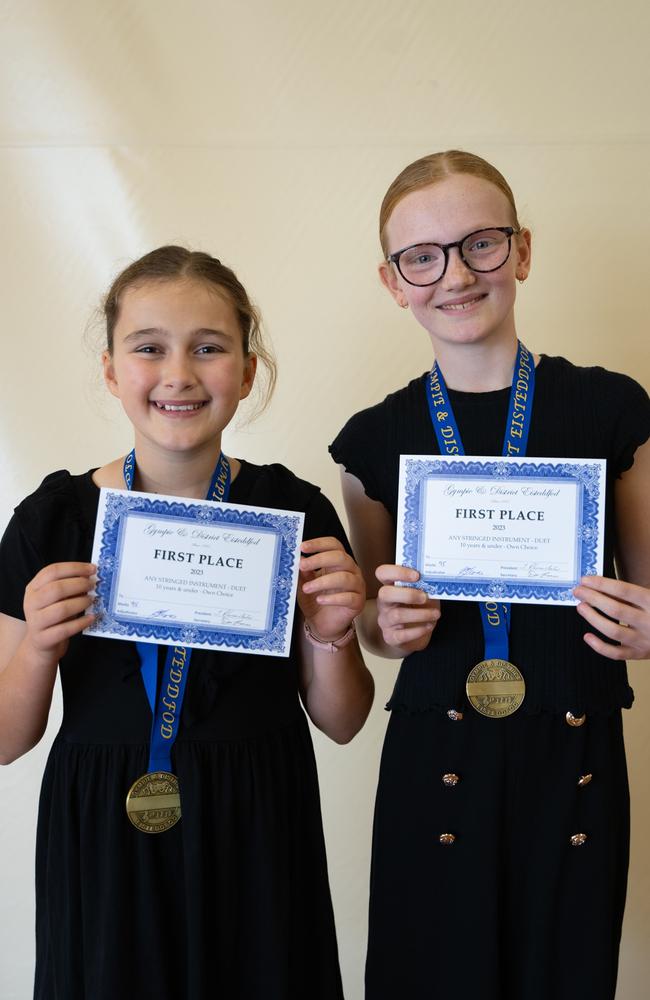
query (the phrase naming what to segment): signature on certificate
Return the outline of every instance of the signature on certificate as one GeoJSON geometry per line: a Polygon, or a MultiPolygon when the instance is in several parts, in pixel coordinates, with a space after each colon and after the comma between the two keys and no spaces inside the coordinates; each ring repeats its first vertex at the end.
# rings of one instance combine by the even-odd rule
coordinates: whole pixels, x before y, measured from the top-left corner
{"type": "Polygon", "coordinates": [[[195,611],[194,620],[197,624],[219,626],[230,628],[236,627],[249,628],[255,628],[257,618],[254,614],[244,611],[238,611],[230,609],[214,610],[216,609],[204,610],[203,609],[195,611]]]}
{"type": "Polygon", "coordinates": [[[557,579],[566,574],[562,565],[550,562],[528,563],[527,572],[528,577],[532,579],[557,579]]]}
{"type": "Polygon", "coordinates": [[[457,576],[462,577],[482,575],[479,567],[475,565],[468,565],[463,567],[458,571],[457,576]]]}
{"type": "Polygon", "coordinates": [[[247,612],[239,612],[228,610],[224,610],[221,614],[221,624],[228,626],[238,626],[242,627],[251,626],[254,620],[254,616],[247,612]]]}

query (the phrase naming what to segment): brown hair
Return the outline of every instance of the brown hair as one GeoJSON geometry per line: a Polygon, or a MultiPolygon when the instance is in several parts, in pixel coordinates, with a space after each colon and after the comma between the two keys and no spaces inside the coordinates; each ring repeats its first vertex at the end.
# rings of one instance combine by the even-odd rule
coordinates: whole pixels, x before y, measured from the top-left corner
{"type": "Polygon", "coordinates": [[[186,278],[202,281],[228,297],[235,310],[242,334],[243,351],[246,356],[252,353],[258,357],[266,369],[266,384],[262,393],[261,409],[267,404],[272,394],[277,377],[277,368],[273,354],[263,341],[260,315],[245,289],[232,270],[208,253],[190,250],[181,246],[167,245],[153,250],[127,266],[114,280],[103,301],[103,314],[106,325],[106,349],[112,355],[114,331],[119,315],[121,298],[126,289],[152,281],[163,281],[186,278]]]}
{"type": "Polygon", "coordinates": [[[458,150],[449,150],[428,155],[413,162],[403,169],[389,187],[383,199],[380,211],[379,228],[380,241],[385,255],[387,255],[386,226],[395,207],[406,195],[434,184],[453,174],[466,174],[477,177],[495,185],[506,197],[512,209],[514,227],[520,229],[514,197],[511,188],[501,173],[487,161],[474,154],[458,150]]]}

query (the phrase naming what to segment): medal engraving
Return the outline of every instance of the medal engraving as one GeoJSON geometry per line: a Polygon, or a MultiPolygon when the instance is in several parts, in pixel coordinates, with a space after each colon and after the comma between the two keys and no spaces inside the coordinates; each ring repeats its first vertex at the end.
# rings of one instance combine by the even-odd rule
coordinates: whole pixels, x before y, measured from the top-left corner
{"type": "Polygon", "coordinates": [[[513,664],[505,660],[497,658],[481,661],[469,673],[466,684],[466,693],[472,707],[481,714],[490,718],[500,718],[513,714],[522,704],[525,694],[525,683],[522,674],[513,664]]]}
{"type": "Polygon", "coordinates": [[[136,780],[129,790],[126,801],[126,811],[130,820],[140,831],[148,833],[159,833],[164,832],[176,824],[181,816],[181,809],[178,779],[171,773],[159,771],[146,774],[136,780]]]}

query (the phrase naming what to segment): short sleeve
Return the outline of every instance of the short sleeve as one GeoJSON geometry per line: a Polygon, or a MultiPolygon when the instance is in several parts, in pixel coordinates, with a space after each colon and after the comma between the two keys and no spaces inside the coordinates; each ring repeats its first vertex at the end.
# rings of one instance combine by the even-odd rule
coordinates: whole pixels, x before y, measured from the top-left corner
{"type": "Polygon", "coordinates": [[[650,400],[645,389],[627,375],[618,375],[619,384],[618,389],[620,403],[619,418],[614,429],[613,450],[612,460],[615,474],[618,478],[633,466],[635,451],[650,438],[650,400]]]}
{"type": "Polygon", "coordinates": [[[84,521],[70,474],[66,469],[48,475],[36,490],[18,505],[0,543],[0,612],[19,619],[24,619],[23,604],[26,586],[43,567],[55,562],[88,560],[93,536],[87,537],[88,529],[84,521]]]}
{"type": "Polygon", "coordinates": [[[304,539],[334,536],[341,542],[348,553],[352,556],[352,551],[346,533],[335,509],[327,497],[319,491],[316,492],[305,513],[304,539]]]}
{"type": "Polygon", "coordinates": [[[230,500],[236,503],[251,503],[260,506],[302,512],[306,515],[303,534],[304,539],[332,536],[340,540],[348,552],[351,552],[347,536],[334,507],[318,486],[301,479],[284,466],[278,463],[261,466],[246,462],[234,482],[230,500]]]}
{"type": "Polygon", "coordinates": [[[385,409],[380,405],[361,411],[350,418],[329,447],[329,451],[333,459],[361,482],[368,497],[373,500],[386,503],[382,487],[383,479],[381,475],[382,459],[382,443],[386,444],[387,436],[384,425],[385,409]]]}
{"type": "Polygon", "coordinates": [[[604,406],[598,408],[609,427],[610,443],[609,457],[613,474],[617,478],[632,467],[636,450],[650,438],[650,399],[647,392],[638,382],[626,375],[603,371],[602,396],[604,406]]]}
{"type": "Polygon", "coordinates": [[[43,566],[43,562],[23,530],[18,516],[14,514],[0,542],[0,612],[17,619],[24,619],[23,603],[26,586],[43,566]]]}

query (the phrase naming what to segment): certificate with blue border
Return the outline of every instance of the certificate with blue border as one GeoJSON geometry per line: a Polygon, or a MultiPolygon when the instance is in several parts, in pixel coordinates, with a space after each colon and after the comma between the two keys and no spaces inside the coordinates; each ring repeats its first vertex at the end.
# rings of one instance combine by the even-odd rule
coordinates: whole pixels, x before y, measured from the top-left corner
{"type": "Polygon", "coordinates": [[[299,550],[304,524],[304,513],[103,488],[100,495],[92,558],[98,569],[94,611],[98,618],[85,631],[88,635],[273,656],[289,656],[298,574],[299,550]]]}
{"type": "Polygon", "coordinates": [[[605,501],[605,461],[596,459],[522,459],[511,457],[401,455],[397,531],[397,564],[418,569],[421,579],[415,585],[432,596],[447,599],[562,605],[578,604],[572,592],[583,575],[602,574],[605,501]]]}

